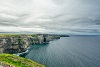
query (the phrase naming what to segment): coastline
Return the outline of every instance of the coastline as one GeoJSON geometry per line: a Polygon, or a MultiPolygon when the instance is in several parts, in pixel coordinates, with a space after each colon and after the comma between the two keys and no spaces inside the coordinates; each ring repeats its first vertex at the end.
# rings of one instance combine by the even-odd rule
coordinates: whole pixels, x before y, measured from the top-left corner
{"type": "Polygon", "coordinates": [[[15,35],[11,34],[0,34],[0,45],[1,43],[0,50],[1,48],[0,53],[4,53],[13,54],[15,56],[19,57],[23,57],[25,60],[25,55],[26,55],[30,52],[31,48],[31,45],[37,44],[42,45],[40,44],[45,44],[46,45],[52,41],[57,39],[61,39],[59,38],[63,36],[57,35],[42,34],[33,35],[19,34],[15,35]]]}

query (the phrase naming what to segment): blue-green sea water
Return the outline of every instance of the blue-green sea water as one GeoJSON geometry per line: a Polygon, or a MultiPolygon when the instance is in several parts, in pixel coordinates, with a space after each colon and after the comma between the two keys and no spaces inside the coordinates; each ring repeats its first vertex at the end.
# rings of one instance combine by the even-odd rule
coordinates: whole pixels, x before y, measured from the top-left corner
{"type": "Polygon", "coordinates": [[[31,50],[25,57],[35,61],[39,63],[43,64],[47,67],[100,67],[100,36],[73,36],[69,37],[63,37],[58,40],[51,41],[49,44],[45,45],[33,45],[31,46],[31,50]]]}

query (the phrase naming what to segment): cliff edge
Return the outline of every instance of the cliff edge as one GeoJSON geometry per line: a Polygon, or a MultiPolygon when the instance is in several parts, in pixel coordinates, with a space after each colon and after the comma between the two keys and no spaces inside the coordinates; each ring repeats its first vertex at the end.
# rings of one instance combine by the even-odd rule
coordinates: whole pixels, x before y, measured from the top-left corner
{"type": "Polygon", "coordinates": [[[59,39],[61,37],[57,35],[52,35],[44,34],[46,35],[42,34],[37,34],[33,35],[33,34],[28,35],[24,34],[14,34],[16,35],[12,34],[14,35],[10,34],[0,34],[0,53],[8,53],[13,54],[20,53],[26,51],[26,50],[30,44],[43,44],[48,43],[53,40],[55,39],[59,39]]]}

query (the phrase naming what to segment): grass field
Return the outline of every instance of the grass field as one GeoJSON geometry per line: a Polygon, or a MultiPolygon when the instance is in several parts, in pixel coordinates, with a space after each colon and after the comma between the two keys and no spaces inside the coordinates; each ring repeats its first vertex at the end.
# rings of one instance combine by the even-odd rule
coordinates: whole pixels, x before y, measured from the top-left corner
{"type": "Polygon", "coordinates": [[[19,67],[45,67],[45,66],[40,64],[28,59],[20,57],[15,55],[9,54],[0,54],[0,62],[2,62],[6,64],[8,64],[12,66],[19,67]]]}

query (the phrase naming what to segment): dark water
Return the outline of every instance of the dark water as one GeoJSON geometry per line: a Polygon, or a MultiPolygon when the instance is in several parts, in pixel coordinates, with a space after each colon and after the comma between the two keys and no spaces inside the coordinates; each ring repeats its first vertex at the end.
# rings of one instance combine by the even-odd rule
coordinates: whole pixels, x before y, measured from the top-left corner
{"type": "Polygon", "coordinates": [[[34,45],[31,47],[32,49],[29,54],[25,55],[27,56],[25,57],[33,60],[39,63],[46,65],[46,67],[100,67],[100,36],[72,36],[70,37],[62,37],[61,39],[52,41],[53,42],[49,42],[51,43],[47,45],[34,45]]]}

